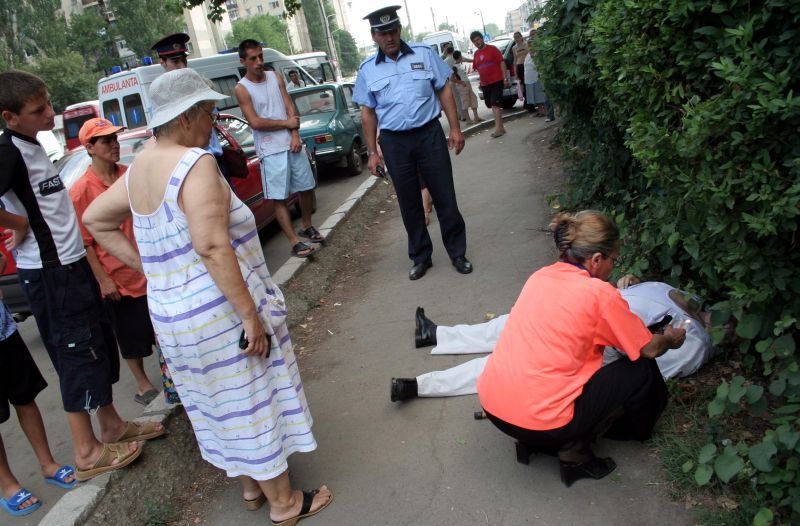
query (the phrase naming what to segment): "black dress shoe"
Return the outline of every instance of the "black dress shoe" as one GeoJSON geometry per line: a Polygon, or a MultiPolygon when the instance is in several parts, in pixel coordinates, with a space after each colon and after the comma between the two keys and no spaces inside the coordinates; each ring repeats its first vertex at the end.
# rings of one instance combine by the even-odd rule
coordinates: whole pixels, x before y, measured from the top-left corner
{"type": "Polygon", "coordinates": [[[436,324],[435,324],[425,316],[424,309],[421,307],[417,307],[415,318],[415,344],[416,348],[431,346],[437,345],[436,334],[436,324]]]}
{"type": "Polygon", "coordinates": [[[416,378],[392,378],[390,396],[392,402],[402,401],[410,399],[418,396],[418,386],[416,378]]]}
{"type": "Polygon", "coordinates": [[[409,280],[415,280],[419,279],[425,275],[428,269],[432,267],[432,262],[429,260],[421,263],[416,264],[410,269],[409,274],[409,280]]]}
{"type": "Polygon", "coordinates": [[[460,256],[452,259],[452,263],[458,272],[462,274],[470,274],[473,270],[473,266],[467,258],[463,256],[460,256]]]}
{"type": "Polygon", "coordinates": [[[595,457],[590,460],[581,464],[571,464],[560,461],[560,467],[561,481],[569,488],[575,481],[586,478],[600,479],[606,476],[615,470],[616,464],[614,460],[610,458],[603,458],[595,457]]]}

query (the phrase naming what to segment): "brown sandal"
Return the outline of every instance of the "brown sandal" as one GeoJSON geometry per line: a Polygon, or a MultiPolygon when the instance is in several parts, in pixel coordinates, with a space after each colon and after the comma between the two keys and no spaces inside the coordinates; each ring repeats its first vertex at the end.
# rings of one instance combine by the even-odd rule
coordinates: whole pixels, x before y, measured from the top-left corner
{"type": "Polygon", "coordinates": [[[122,443],[136,441],[147,440],[159,437],[166,433],[166,429],[162,427],[160,430],[155,428],[155,423],[150,421],[141,423],[137,422],[127,422],[128,426],[126,430],[120,438],[115,442],[122,443]]]}
{"type": "Polygon", "coordinates": [[[90,469],[86,470],[76,469],[75,473],[78,481],[83,482],[101,474],[123,468],[128,465],[139,457],[142,451],[141,444],[135,451],[130,452],[128,443],[103,444],[103,452],[90,469]],[[118,461],[115,465],[113,462],[116,459],[118,461]]]}
{"type": "Polygon", "coordinates": [[[257,497],[253,499],[244,499],[244,506],[246,510],[251,511],[256,511],[260,509],[267,501],[266,496],[262,493],[257,497]]]}

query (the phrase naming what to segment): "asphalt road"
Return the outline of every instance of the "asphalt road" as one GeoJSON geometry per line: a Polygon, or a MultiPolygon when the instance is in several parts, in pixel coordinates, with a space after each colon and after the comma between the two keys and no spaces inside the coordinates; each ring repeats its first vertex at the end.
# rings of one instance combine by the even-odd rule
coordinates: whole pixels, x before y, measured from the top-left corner
{"type": "MultiPolygon", "coordinates": [[[[72,447],[67,420],[62,408],[57,377],[41,341],[33,317],[19,324],[19,330],[49,385],[37,398],[37,404],[42,412],[52,451],[57,462],[72,464],[72,447]]],[[[40,473],[38,463],[12,411],[10,420],[0,426],[0,430],[12,470],[23,487],[31,491],[43,501],[43,507],[35,513],[26,517],[14,519],[14,524],[20,526],[31,526],[37,524],[39,520],[63,494],[63,490],[45,483],[40,473]]],[[[370,175],[366,167],[361,175],[352,177],[346,175],[343,169],[330,169],[324,166],[320,172],[320,179],[317,191],[317,211],[314,216],[314,223],[320,225],[370,175]]],[[[115,406],[122,417],[132,419],[138,417],[144,407],[134,402],[135,386],[131,375],[123,362],[120,373],[120,380],[114,387],[115,406]]],[[[262,232],[262,244],[268,265],[273,274],[290,256],[290,245],[276,224],[262,232]]],[[[160,373],[155,355],[145,360],[146,370],[151,381],[157,387],[160,383],[160,373]]],[[[483,106],[479,114],[485,118],[491,118],[490,112],[483,106]]],[[[0,510],[0,525],[8,524],[6,515],[0,510]]],[[[448,129],[446,118],[441,117],[446,134],[448,129]]],[[[295,220],[295,227],[299,227],[299,220],[295,220]]]]}

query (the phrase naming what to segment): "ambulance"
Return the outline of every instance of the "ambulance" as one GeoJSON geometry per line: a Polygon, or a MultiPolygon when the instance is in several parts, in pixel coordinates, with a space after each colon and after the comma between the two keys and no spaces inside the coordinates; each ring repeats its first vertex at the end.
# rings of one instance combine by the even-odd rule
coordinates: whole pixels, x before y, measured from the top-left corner
{"type": "MultiPolygon", "coordinates": [[[[165,72],[161,65],[145,65],[126,71],[114,71],[110,76],[102,78],[98,81],[98,97],[102,116],[117,125],[132,129],[146,127],[151,103],[149,96],[149,88],[153,81],[165,72]]],[[[226,95],[227,98],[217,102],[217,108],[222,112],[242,116],[234,92],[235,86],[246,72],[240,61],[237,53],[231,52],[207,57],[188,59],[188,66],[212,82],[215,90],[226,95]]],[[[290,70],[295,69],[308,86],[318,84],[302,67],[285,55],[271,48],[263,48],[265,67],[281,73],[286,81],[290,70]]]]}

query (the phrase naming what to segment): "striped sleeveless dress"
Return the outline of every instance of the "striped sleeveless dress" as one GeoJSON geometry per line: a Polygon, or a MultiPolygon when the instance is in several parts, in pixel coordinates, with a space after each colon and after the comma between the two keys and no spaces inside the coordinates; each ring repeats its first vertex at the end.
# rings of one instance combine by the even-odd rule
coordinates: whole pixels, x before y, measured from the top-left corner
{"type": "Polygon", "coordinates": [[[216,285],[198,254],[193,249],[186,218],[178,204],[178,194],[188,172],[205,151],[193,147],[183,157],[171,175],[162,203],[153,214],[140,215],[131,207],[135,235],[148,284],[148,302],[151,319],[177,390],[188,414],[203,458],[232,477],[245,475],[257,480],[269,480],[287,469],[287,457],[295,452],[307,452],[316,449],[316,442],[311,431],[312,422],[286,323],[287,312],[282,293],[271,280],[258,238],[255,220],[250,210],[232,192],[229,216],[230,239],[242,274],[271,340],[270,356],[265,360],[257,356],[247,356],[238,347],[243,322],[216,285]]]}

